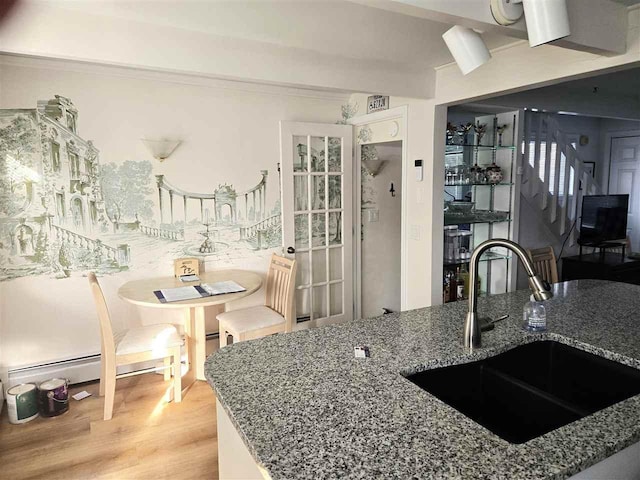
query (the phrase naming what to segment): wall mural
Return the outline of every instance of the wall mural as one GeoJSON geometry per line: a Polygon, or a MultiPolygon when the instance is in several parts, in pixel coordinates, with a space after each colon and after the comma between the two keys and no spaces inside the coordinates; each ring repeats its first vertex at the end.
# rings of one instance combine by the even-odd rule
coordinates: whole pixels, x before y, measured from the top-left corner
{"type": "Polygon", "coordinates": [[[69,98],[57,95],[54,99],[38,101],[35,109],[0,109],[0,281],[31,275],[47,275],[63,280],[77,271],[93,270],[103,274],[116,273],[129,268],[161,263],[170,264],[173,259],[186,255],[231,262],[281,246],[281,210],[279,201],[270,209],[266,203],[268,170],[258,171],[254,185],[240,189],[222,182],[211,192],[190,192],[161,175],[153,175],[152,162],[127,160],[121,163],[99,164],[99,151],[90,140],[83,139],[77,132],[78,111],[69,98]]]}

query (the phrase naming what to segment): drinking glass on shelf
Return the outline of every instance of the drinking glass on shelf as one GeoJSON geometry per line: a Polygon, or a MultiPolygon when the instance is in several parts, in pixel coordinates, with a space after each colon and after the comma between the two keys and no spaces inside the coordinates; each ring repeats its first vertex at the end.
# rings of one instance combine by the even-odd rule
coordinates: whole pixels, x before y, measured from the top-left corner
{"type": "Polygon", "coordinates": [[[469,167],[463,166],[461,167],[460,168],[460,174],[461,184],[463,185],[467,185],[471,183],[471,179],[469,167]]]}
{"type": "Polygon", "coordinates": [[[445,172],[445,184],[448,185],[453,185],[454,183],[454,173],[452,168],[447,168],[445,172]]]}

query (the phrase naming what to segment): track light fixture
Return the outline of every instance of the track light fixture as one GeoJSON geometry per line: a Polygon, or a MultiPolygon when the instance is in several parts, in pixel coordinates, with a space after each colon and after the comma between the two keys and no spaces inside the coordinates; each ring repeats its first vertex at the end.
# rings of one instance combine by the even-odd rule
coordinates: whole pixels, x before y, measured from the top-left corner
{"type": "Polygon", "coordinates": [[[481,36],[476,32],[468,28],[457,25],[451,28],[446,32],[442,36],[448,48],[455,60],[463,75],[466,75],[488,61],[492,57],[481,36]]]}
{"type": "Polygon", "coordinates": [[[490,0],[490,6],[492,14],[497,23],[501,25],[510,25],[517,22],[524,15],[526,23],[530,46],[535,47],[570,35],[570,28],[566,4],[566,0],[490,0]]]}

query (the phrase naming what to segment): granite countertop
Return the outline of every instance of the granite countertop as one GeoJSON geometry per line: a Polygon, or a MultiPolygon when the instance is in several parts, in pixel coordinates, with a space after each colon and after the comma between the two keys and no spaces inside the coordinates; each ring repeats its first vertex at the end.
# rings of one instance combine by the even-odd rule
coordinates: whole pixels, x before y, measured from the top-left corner
{"type": "Polygon", "coordinates": [[[545,303],[549,332],[535,335],[522,330],[522,309],[530,294],[529,290],[480,298],[478,312],[495,318],[508,312],[511,316],[483,335],[483,348],[467,354],[461,343],[467,303],[463,302],[398,313],[245,342],[222,349],[207,359],[205,370],[207,378],[257,463],[264,467],[274,480],[300,478],[419,478],[564,479],[640,440],[640,394],[520,445],[507,442],[405,379],[404,375],[448,365],[464,363],[491,356],[532,341],[552,339],[640,369],[640,286],[593,280],[580,280],[554,285],[554,298],[545,303]],[[353,346],[368,345],[372,356],[366,359],[354,359],[353,346]]]}

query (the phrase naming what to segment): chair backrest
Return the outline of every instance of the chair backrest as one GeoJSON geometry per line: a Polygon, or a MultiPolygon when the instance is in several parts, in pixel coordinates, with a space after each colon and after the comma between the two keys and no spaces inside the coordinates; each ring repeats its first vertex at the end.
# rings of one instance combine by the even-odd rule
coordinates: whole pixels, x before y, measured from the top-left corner
{"type": "Polygon", "coordinates": [[[556,259],[553,247],[550,246],[537,249],[527,249],[527,252],[534,265],[536,272],[545,280],[551,284],[559,282],[556,259]]]}
{"type": "Polygon", "coordinates": [[[291,332],[295,321],[295,291],[296,269],[296,261],[272,254],[266,284],[266,296],[265,305],[271,308],[284,316],[286,321],[285,332],[291,332]]]}
{"type": "Polygon", "coordinates": [[[100,323],[101,341],[103,353],[115,354],[115,345],[112,326],[109,313],[103,293],[95,274],[89,271],[88,278],[96,306],[98,317],[100,323]]]}

